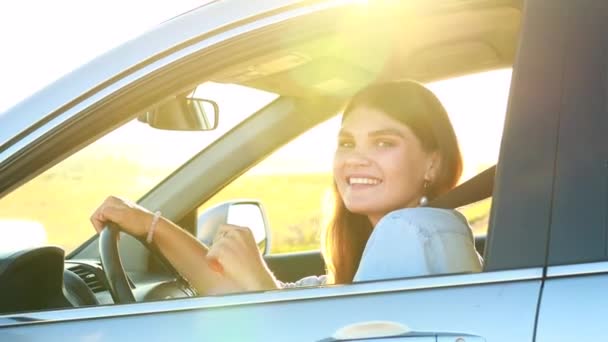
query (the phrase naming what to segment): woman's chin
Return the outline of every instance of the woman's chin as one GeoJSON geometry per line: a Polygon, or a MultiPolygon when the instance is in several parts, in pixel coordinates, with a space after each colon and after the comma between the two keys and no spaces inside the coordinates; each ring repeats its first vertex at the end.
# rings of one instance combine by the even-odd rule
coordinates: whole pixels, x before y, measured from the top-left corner
{"type": "Polygon", "coordinates": [[[350,212],[361,215],[369,216],[370,214],[378,212],[381,209],[369,204],[361,203],[350,203],[346,205],[346,207],[350,212]]]}

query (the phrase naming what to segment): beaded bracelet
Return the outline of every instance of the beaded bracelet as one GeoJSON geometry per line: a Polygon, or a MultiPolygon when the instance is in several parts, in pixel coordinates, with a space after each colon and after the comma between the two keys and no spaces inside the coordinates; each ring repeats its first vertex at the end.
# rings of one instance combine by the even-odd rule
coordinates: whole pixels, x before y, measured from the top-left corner
{"type": "Polygon", "coordinates": [[[146,241],[149,244],[151,244],[153,239],[154,232],[156,228],[158,221],[161,215],[162,215],[160,211],[156,211],[154,214],[150,227],[147,234],[146,241]]]}

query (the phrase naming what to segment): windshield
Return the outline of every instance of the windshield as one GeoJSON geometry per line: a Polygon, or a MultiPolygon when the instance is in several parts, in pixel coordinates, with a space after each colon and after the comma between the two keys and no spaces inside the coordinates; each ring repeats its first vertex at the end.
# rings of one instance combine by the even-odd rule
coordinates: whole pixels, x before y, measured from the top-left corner
{"type": "Polygon", "coordinates": [[[189,159],[246,118],[276,98],[276,94],[236,85],[208,82],[199,86],[193,95],[217,101],[220,111],[218,127],[214,130],[193,132],[160,130],[134,119],[61,162],[0,200],[0,250],[29,247],[46,243],[60,246],[68,253],[93,235],[94,231],[89,222],[89,216],[109,194],[137,200],[189,159]]]}

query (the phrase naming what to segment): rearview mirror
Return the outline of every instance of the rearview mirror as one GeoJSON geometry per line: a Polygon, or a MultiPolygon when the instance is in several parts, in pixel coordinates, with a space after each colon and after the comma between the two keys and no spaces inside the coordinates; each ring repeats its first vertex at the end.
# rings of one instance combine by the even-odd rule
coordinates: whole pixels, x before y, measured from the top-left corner
{"type": "Polygon", "coordinates": [[[206,99],[192,97],[188,94],[179,95],[140,115],[137,119],[155,128],[167,130],[201,131],[212,130],[216,128],[218,124],[219,107],[216,102],[206,99]]]}
{"type": "Polygon", "coordinates": [[[196,232],[196,237],[207,246],[211,246],[219,225],[225,223],[249,228],[252,232],[257,245],[260,251],[265,256],[269,250],[270,237],[269,227],[263,207],[259,201],[253,200],[237,200],[233,201],[224,202],[206,210],[198,216],[196,232]]]}

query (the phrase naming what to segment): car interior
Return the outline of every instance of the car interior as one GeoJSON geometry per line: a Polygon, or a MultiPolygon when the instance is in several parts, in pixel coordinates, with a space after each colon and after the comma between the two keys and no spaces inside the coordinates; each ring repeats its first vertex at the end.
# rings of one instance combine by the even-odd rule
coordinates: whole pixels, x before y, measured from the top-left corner
{"type": "MultiPolygon", "coordinates": [[[[423,83],[512,66],[519,35],[522,6],[520,1],[479,1],[445,2],[440,1],[412,5],[404,3],[374,7],[341,9],[329,8],[323,12],[289,20],[259,32],[251,32],[209,51],[202,51],[161,74],[148,78],[114,99],[93,109],[90,117],[103,118],[93,125],[102,129],[95,135],[73,135],[81,148],[113,128],[162,103],[168,98],[206,81],[238,84],[279,94],[278,98],[238,125],[224,136],[188,161],[138,201],[142,206],[163,208],[163,214],[195,235],[198,207],[220,190],[277,149],[321,122],[338,114],[348,97],[369,82],[400,79],[415,79],[423,83]]],[[[18,312],[157,300],[193,296],[193,291],[156,250],[151,250],[135,238],[126,235],[118,240],[115,232],[102,241],[96,235],[65,257],[60,247],[46,246],[0,256],[0,314],[18,312]],[[113,248],[115,269],[102,269],[99,259],[100,254],[113,248]],[[132,301],[117,292],[132,293],[132,301]]],[[[306,276],[324,274],[325,268],[319,251],[263,255],[270,268],[280,281],[291,282],[306,276]]],[[[495,167],[492,167],[432,202],[430,207],[457,208],[492,196],[495,167]]],[[[476,238],[476,247],[483,257],[486,237],[476,238]]],[[[92,122],[85,118],[80,125],[92,122]]],[[[73,131],[85,126],[74,125],[73,131]]]]}

